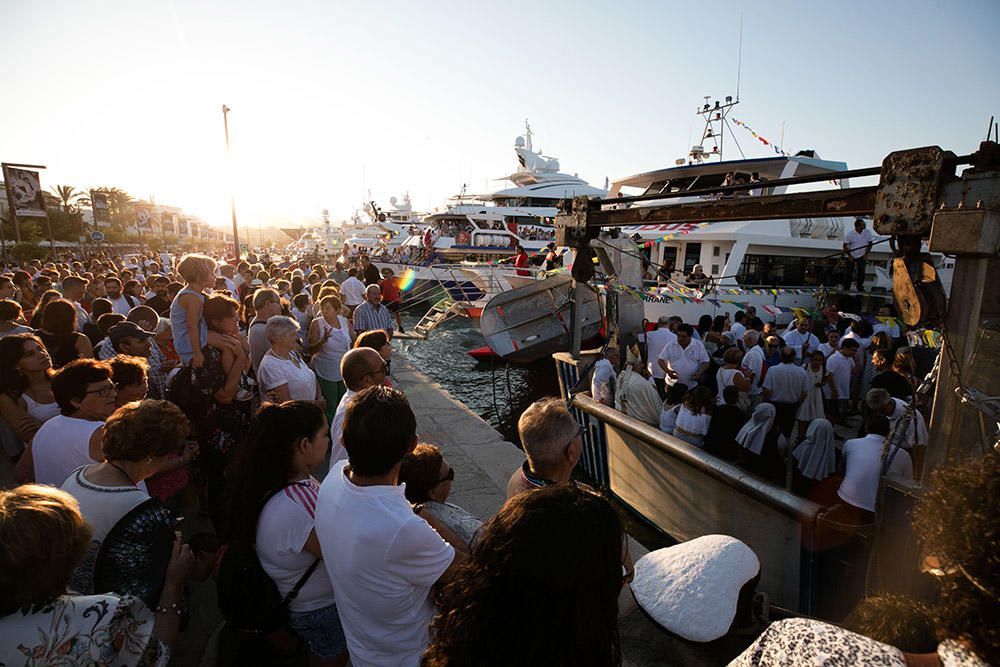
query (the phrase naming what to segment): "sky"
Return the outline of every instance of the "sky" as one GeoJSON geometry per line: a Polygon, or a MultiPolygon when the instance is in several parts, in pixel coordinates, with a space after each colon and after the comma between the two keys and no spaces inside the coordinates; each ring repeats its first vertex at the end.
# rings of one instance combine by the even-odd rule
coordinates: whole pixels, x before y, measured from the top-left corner
{"type": "MultiPolygon", "coordinates": [[[[118,186],[141,198],[181,207],[221,226],[229,222],[229,191],[235,190],[240,226],[315,223],[326,208],[334,219],[349,216],[370,195],[382,205],[408,191],[417,210],[440,208],[465,185],[470,193],[498,190],[516,166],[512,143],[530,120],[536,145],[593,184],[670,165],[700,139],[701,122],[694,112],[704,96],[736,95],[738,72],[740,104],[730,114],[792,153],[805,147],[855,168],[877,165],[890,151],[934,144],[962,154],[976,149],[993,114],[1000,118],[1000,0],[794,2],[570,1],[566,2],[316,1],[107,0],[22,2],[0,0],[0,160],[45,165],[43,185],[118,186]],[[232,161],[227,160],[221,107],[228,104],[232,161]]],[[[749,157],[773,154],[740,127],[733,134],[749,157]]]]}

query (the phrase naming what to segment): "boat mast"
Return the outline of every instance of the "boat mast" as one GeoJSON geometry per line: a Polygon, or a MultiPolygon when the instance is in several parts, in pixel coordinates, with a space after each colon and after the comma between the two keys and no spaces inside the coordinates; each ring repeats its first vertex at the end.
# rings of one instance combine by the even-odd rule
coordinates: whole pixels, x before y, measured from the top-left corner
{"type": "Polygon", "coordinates": [[[705,103],[696,110],[696,114],[701,116],[705,120],[701,142],[691,147],[688,164],[700,164],[715,157],[723,161],[724,138],[725,130],[728,125],[727,116],[740,100],[734,100],[731,95],[727,95],[723,102],[708,96],[704,96],[705,103]]]}

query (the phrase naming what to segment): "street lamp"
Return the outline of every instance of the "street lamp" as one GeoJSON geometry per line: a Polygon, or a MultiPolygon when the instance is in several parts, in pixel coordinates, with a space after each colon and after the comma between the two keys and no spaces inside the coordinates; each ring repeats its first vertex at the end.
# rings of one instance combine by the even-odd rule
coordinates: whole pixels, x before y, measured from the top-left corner
{"type": "MultiPolygon", "coordinates": [[[[231,181],[231,212],[233,229],[235,257],[238,261],[240,257],[240,247],[235,204],[235,184],[231,181]]],[[[230,110],[224,103],[222,106],[227,154],[230,164],[230,174],[232,179],[232,162],[228,128],[228,120],[227,115],[230,110]]]]}

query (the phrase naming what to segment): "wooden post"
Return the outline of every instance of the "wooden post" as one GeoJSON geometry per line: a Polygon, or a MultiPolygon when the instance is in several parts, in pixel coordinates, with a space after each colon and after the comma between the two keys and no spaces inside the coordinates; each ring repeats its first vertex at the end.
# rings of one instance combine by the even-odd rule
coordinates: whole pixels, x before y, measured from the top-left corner
{"type": "Polygon", "coordinates": [[[947,337],[950,348],[943,348],[929,428],[929,445],[923,474],[950,461],[981,455],[980,420],[976,408],[963,403],[956,393],[958,378],[953,370],[952,359],[960,371],[963,383],[973,386],[988,395],[997,395],[1000,391],[1000,376],[994,372],[1000,359],[996,358],[995,350],[986,350],[986,355],[993,358],[977,358],[974,365],[970,363],[985,320],[996,318],[1000,313],[1000,281],[995,279],[1000,272],[1000,258],[960,257],[956,258],[946,325],[947,337]],[[975,374],[975,382],[969,381],[975,374]]]}

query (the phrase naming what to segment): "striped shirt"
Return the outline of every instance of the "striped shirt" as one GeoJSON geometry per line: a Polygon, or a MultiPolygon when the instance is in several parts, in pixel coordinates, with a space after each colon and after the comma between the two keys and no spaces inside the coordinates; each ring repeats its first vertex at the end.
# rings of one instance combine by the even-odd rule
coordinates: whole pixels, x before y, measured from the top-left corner
{"type": "Polygon", "coordinates": [[[373,330],[383,330],[389,333],[393,331],[392,317],[388,309],[384,305],[373,306],[370,302],[366,301],[358,306],[353,315],[354,323],[354,329],[357,333],[373,330]]]}
{"type": "Polygon", "coordinates": [[[301,507],[308,513],[311,518],[315,519],[316,507],[317,500],[320,487],[318,481],[311,477],[309,479],[293,483],[285,487],[282,491],[288,499],[301,507]]]}

